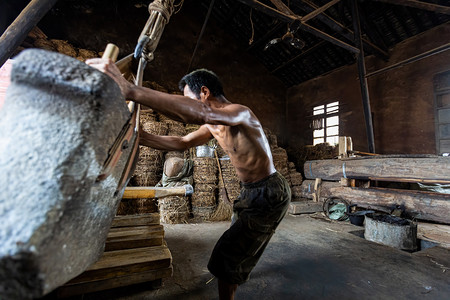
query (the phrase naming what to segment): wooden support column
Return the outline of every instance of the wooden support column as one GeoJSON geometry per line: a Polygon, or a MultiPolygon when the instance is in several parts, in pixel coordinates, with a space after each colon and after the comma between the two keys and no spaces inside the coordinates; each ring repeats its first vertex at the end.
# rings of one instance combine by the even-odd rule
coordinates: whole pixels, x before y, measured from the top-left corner
{"type": "Polygon", "coordinates": [[[24,41],[28,34],[53,6],[58,0],[32,0],[24,9],[11,25],[8,27],[0,38],[0,66],[2,66],[5,62],[14,52],[17,47],[24,41]]]}
{"type": "Polygon", "coordinates": [[[368,149],[369,153],[375,153],[375,148],[373,128],[368,87],[367,80],[365,76],[366,72],[364,58],[364,53],[361,35],[361,30],[360,26],[358,8],[356,0],[352,0],[352,10],[353,24],[355,35],[355,44],[360,50],[357,56],[358,73],[359,77],[363,106],[364,114],[366,125],[366,131],[368,142],[368,149]]]}

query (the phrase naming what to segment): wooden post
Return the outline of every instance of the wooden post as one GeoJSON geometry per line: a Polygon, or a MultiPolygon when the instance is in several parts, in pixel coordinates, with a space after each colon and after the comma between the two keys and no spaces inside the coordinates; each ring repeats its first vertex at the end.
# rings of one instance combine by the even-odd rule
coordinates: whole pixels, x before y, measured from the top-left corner
{"type": "Polygon", "coordinates": [[[24,41],[28,34],[36,25],[41,19],[53,6],[58,0],[32,0],[9,27],[8,27],[0,38],[0,66],[2,66],[5,62],[13,53],[18,46],[24,41]]]}
{"type": "Polygon", "coordinates": [[[320,194],[322,179],[320,178],[316,178],[315,181],[314,187],[313,200],[314,202],[318,202],[320,198],[320,194]]]}
{"type": "Polygon", "coordinates": [[[373,128],[368,87],[367,80],[365,76],[366,70],[365,71],[364,53],[361,35],[361,30],[360,26],[358,8],[356,0],[352,0],[352,11],[353,23],[355,35],[355,44],[360,50],[357,57],[358,72],[361,90],[364,113],[365,120],[366,124],[366,131],[368,142],[368,149],[370,153],[375,153],[375,148],[373,128]]]}

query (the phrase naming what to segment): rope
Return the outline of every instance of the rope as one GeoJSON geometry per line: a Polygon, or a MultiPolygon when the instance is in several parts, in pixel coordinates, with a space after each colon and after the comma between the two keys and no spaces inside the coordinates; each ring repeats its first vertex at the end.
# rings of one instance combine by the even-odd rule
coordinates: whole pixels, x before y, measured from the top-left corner
{"type": "Polygon", "coordinates": [[[177,5],[174,5],[174,8],[177,10],[173,13],[176,14],[181,10],[181,9],[184,3],[184,0],[180,0],[180,4],[179,2],[177,5]]]}
{"type": "Polygon", "coordinates": [[[195,47],[186,73],[189,73],[190,69],[191,69],[192,63],[198,48],[200,41],[202,37],[211,13],[214,5],[215,0],[212,0],[206,16],[200,33],[195,47]]]}
{"type": "Polygon", "coordinates": [[[164,18],[167,24],[173,12],[174,8],[173,1],[167,0],[156,0],[151,3],[150,4],[148,8],[150,14],[153,11],[159,12],[164,18]]]}
{"type": "Polygon", "coordinates": [[[252,19],[252,13],[253,9],[251,7],[250,10],[250,21],[251,25],[252,33],[251,37],[249,41],[249,45],[251,45],[253,43],[254,39],[254,27],[252,19]]]}

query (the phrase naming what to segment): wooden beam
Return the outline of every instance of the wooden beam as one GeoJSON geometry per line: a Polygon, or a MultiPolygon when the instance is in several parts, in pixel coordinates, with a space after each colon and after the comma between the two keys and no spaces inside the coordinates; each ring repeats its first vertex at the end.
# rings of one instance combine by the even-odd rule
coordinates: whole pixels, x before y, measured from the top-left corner
{"type": "Polygon", "coordinates": [[[332,180],[339,181],[342,177],[347,178],[365,179],[376,178],[386,178],[392,181],[396,181],[409,179],[408,182],[447,183],[450,179],[450,157],[437,156],[423,157],[404,157],[383,155],[377,156],[343,159],[331,159],[306,161],[304,165],[304,173],[306,178],[310,179],[321,178],[324,180],[332,180]]]}
{"type": "Polygon", "coordinates": [[[450,15],[450,6],[447,6],[441,5],[425,2],[413,0],[372,0],[375,1],[387,3],[412,7],[430,11],[433,12],[450,15]]]}
{"type": "MultiPolygon", "coordinates": [[[[353,41],[354,35],[353,31],[349,29],[340,23],[329,16],[325,13],[319,14],[316,18],[331,29],[337,32],[344,37],[350,41],[353,41]]],[[[388,52],[377,45],[368,40],[363,37],[363,42],[366,50],[370,51],[370,52],[375,54],[384,59],[387,59],[389,56],[388,52]]],[[[318,8],[318,6],[308,0],[304,0],[295,4],[301,7],[304,11],[310,12],[318,8]]]]}
{"type": "Polygon", "coordinates": [[[372,119],[368,86],[366,75],[366,71],[364,57],[364,53],[362,41],[360,24],[358,6],[356,0],[352,0],[352,12],[353,24],[355,35],[355,44],[360,50],[360,51],[357,57],[358,73],[359,79],[362,98],[363,109],[365,121],[366,132],[368,144],[368,151],[371,153],[375,153],[375,145],[373,127],[372,119]]]}
{"type": "Polygon", "coordinates": [[[280,11],[288,15],[292,15],[295,16],[295,13],[292,12],[289,7],[282,2],[282,0],[270,0],[277,8],[280,11]]]}
{"type": "Polygon", "coordinates": [[[339,2],[341,1],[339,0],[333,0],[331,1],[319,8],[314,11],[311,12],[303,17],[302,17],[301,21],[306,22],[311,19],[322,13],[330,7],[339,2]]]}
{"type": "Polygon", "coordinates": [[[410,58],[394,64],[392,65],[367,74],[366,73],[366,78],[383,73],[390,70],[407,65],[408,64],[412,63],[417,61],[442,52],[450,50],[450,43],[448,43],[443,45],[410,58]]]}
{"type": "Polygon", "coordinates": [[[5,62],[14,52],[19,45],[24,41],[28,34],[54,5],[58,0],[32,0],[22,11],[14,21],[5,31],[0,38],[0,66],[2,66],[5,62]]]}
{"type": "MultiPolygon", "coordinates": [[[[296,15],[290,15],[272,8],[256,0],[238,0],[241,2],[255,9],[286,22],[290,23],[296,20],[300,20],[301,22],[301,17],[296,15]]],[[[314,35],[330,42],[338,46],[348,50],[354,53],[359,53],[359,49],[348,44],[340,40],[335,38],[330,35],[319,30],[307,24],[303,23],[301,24],[300,29],[308,32],[314,35]]]]}

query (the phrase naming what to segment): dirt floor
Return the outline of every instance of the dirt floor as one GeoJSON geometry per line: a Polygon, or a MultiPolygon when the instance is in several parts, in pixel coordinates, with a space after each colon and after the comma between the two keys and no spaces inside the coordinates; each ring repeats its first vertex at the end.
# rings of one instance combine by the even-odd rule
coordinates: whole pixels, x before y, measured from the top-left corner
{"type": "MultiPolygon", "coordinates": [[[[439,247],[433,247],[418,252],[410,253],[368,241],[363,238],[364,228],[345,222],[331,221],[317,215],[286,216],[268,246],[259,263],[254,270],[249,281],[238,288],[236,299],[410,299],[450,299],[450,251],[439,247]]],[[[217,299],[217,282],[208,271],[206,267],[210,253],[216,241],[229,224],[225,222],[212,223],[165,225],[166,241],[172,253],[174,270],[172,278],[164,279],[161,289],[153,290],[146,284],[83,295],[74,299],[196,299],[217,299]]]]}

